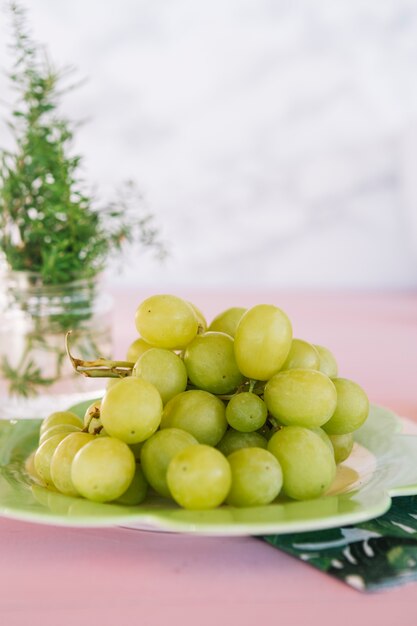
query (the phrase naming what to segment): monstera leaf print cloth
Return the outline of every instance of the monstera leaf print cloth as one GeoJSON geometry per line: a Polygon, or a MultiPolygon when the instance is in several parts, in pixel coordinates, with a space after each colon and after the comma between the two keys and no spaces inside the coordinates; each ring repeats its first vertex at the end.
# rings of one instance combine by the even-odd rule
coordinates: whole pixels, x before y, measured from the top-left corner
{"type": "Polygon", "coordinates": [[[417,496],[394,498],[390,510],[381,517],[355,525],[327,530],[283,535],[271,535],[261,538],[270,544],[304,561],[361,591],[376,591],[412,581],[417,581],[417,496]]]}

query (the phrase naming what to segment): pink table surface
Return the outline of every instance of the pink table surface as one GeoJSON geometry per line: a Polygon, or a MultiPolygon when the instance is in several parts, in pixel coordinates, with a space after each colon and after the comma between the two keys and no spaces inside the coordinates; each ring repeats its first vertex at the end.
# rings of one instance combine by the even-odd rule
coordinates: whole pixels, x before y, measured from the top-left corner
{"type": "MultiPolygon", "coordinates": [[[[0,519],[0,626],[110,625],[139,624],[143,626],[181,624],[250,626],[260,623],[287,626],[309,624],[332,625],[417,625],[417,583],[371,595],[364,595],[253,538],[211,538],[143,532],[121,529],[76,529],[45,526],[0,519]]],[[[380,293],[298,293],[265,291],[256,293],[183,292],[179,294],[194,302],[211,318],[220,310],[233,305],[249,306],[261,302],[274,303],[283,308],[293,320],[294,335],[329,346],[338,358],[341,374],[354,379],[366,388],[371,400],[417,420],[417,294],[400,292],[380,293]]],[[[115,290],[115,356],[124,357],[126,347],[135,336],[133,317],[136,306],[148,293],[132,290],[115,290]]]]}

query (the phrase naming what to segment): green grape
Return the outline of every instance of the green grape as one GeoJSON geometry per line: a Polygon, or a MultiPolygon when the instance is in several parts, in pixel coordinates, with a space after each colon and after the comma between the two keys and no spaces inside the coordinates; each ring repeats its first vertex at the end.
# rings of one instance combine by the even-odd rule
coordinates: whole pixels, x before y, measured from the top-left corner
{"type": "Polygon", "coordinates": [[[240,432],[230,428],[225,434],[221,440],[216,446],[219,451],[227,457],[234,452],[241,449],[254,447],[267,449],[267,440],[260,433],[254,432],[240,432]]]}
{"type": "Polygon", "coordinates": [[[267,380],[281,368],[285,361],[290,350],[292,338],[292,329],[290,321],[285,313],[277,307],[272,305],[258,305],[246,311],[239,322],[236,331],[234,343],[236,359],[240,371],[248,378],[259,380],[267,380]]]}
{"type": "Polygon", "coordinates": [[[161,429],[170,428],[174,427],[184,430],[194,436],[199,443],[214,446],[221,440],[227,428],[227,421],[225,415],[225,406],[221,400],[208,392],[201,390],[191,390],[180,393],[169,401],[165,406],[162,417],[161,424],[161,429]]]}
{"type": "Polygon", "coordinates": [[[123,379],[116,385],[107,390],[102,400],[101,409],[101,420],[107,434],[112,437],[116,437],[129,444],[141,442],[151,436],[157,429],[160,423],[162,412],[162,401],[160,395],[155,386],[144,380],[134,377],[128,377],[123,379]]]}
{"type": "Polygon", "coordinates": [[[125,493],[133,479],[136,467],[134,455],[127,444],[120,440],[112,437],[96,437],[84,446],[76,453],[72,463],[71,478],[75,488],[83,497],[96,502],[106,502],[115,500],[125,493]]]}
{"type": "Polygon", "coordinates": [[[353,448],[354,442],[354,438],[352,433],[347,433],[340,435],[329,435],[329,438],[334,450],[335,460],[337,464],[341,463],[346,460],[349,456],[353,448]]]}
{"type": "Polygon", "coordinates": [[[176,428],[168,428],[157,432],[144,443],[141,454],[141,462],[144,473],[147,480],[154,490],[164,497],[171,497],[166,478],[167,470],[170,462],[175,455],[182,450],[198,443],[196,439],[189,433],[183,430],[176,428]]]}
{"type": "Polygon", "coordinates": [[[187,383],[187,373],[185,365],[179,356],[173,352],[165,349],[157,348],[151,348],[140,357],[133,368],[133,375],[149,382],[153,384],[159,392],[163,403],[164,404],[173,397],[186,389],[187,383]]]}
{"type": "Polygon", "coordinates": [[[336,471],[334,456],[328,446],[317,434],[306,428],[295,426],[288,426],[283,428],[274,434],[268,443],[268,450],[276,457],[280,464],[283,472],[283,491],[290,497],[297,500],[317,498],[326,492],[333,482],[336,471]]]}
{"type": "Polygon", "coordinates": [[[139,358],[143,354],[149,349],[153,347],[143,339],[139,337],[132,342],[128,348],[126,355],[126,360],[135,363],[139,358]]]}
{"type": "MultiPolygon", "coordinates": [[[[87,428],[88,433],[95,434],[99,434],[103,427],[101,421],[100,417],[101,403],[101,398],[92,402],[86,410],[83,421],[85,430],[87,428]]],[[[112,380],[118,380],[116,379],[109,379],[112,380]]]]}
{"type": "Polygon", "coordinates": [[[34,458],[34,464],[35,470],[42,482],[48,486],[53,486],[53,482],[50,470],[51,460],[56,448],[62,440],[63,440],[69,435],[66,433],[60,433],[52,436],[42,443],[36,450],[34,458]]]}
{"type": "Polygon", "coordinates": [[[303,340],[294,338],[292,341],[291,348],[286,360],[280,370],[286,370],[298,368],[311,369],[315,370],[319,369],[320,357],[317,349],[311,344],[303,340]]]}
{"type": "Polygon", "coordinates": [[[241,449],[228,456],[232,475],[232,485],[227,497],[226,502],[232,506],[241,507],[262,506],[271,503],[278,495],[282,488],[283,478],[281,467],[274,455],[266,449],[254,447],[241,449]]]}
{"type": "Polygon", "coordinates": [[[42,422],[40,428],[40,434],[47,430],[53,426],[60,424],[71,424],[82,428],[82,422],[80,418],[74,413],[70,411],[59,411],[51,414],[46,418],[42,422]]]}
{"type": "Polygon", "coordinates": [[[213,319],[208,328],[209,331],[222,332],[227,334],[234,338],[237,326],[242,316],[246,312],[247,308],[237,307],[232,307],[227,309],[219,314],[213,319]]]}
{"type": "Polygon", "coordinates": [[[62,493],[69,496],[77,496],[78,492],[75,488],[71,479],[71,470],[72,462],[77,452],[85,445],[94,439],[94,435],[82,432],[70,434],[58,444],[52,456],[50,464],[50,472],[52,481],[55,487],[62,493]]]}
{"type": "Polygon", "coordinates": [[[295,425],[310,428],[320,427],[326,423],[333,414],[336,407],[337,399],[336,389],[332,381],[321,372],[308,369],[293,369],[280,372],[271,378],[265,386],[264,399],[270,413],[284,425],[295,425]]]}
{"type": "Polygon", "coordinates": [[[42,432],[39,439],[39,444],[41,444],[48,439],[53,436],[60,433],[67,434],[81,431],[81,428],[72,424],[57,424],[52,426],[48,429],[42,432]]]}
{"type": "Polygon", "coordinates": [[[352,432],[359,428],[365,421],[369,413],[369,400],[364,390],[356,383],[350,380],[343,378],[332,379],[337,392],[337,404],[334,412],[329,420],[323,427],[328,434],[335,435],[340,435],[352,432]]]}
{"type": "Polygon", "coordinates": [[[142,302],[137,309],[135,320],[137,329],[141,336],[150,344],[155,347],[177,350],[182,349],[195,337],[198,331],[198,322],[192,306],[184,300],[172,295],[154,295],[142,302]]]}
{"type": "Polygon", "coordinates": [[[167,478],[168,486],[174,500],[184,508],[192,510],[212,509],[222,504],[228,494],[231,484],[231,470],[227,459],[216,449],[206,445],[192,445],[177,453],[168,465],[167,478]]]}
{"type": "Polygon", "coordinates": [[[243,382],[243,377],[237,366],[234,351],[234,340],[227,334],[215,332],[208,332],[196,337],[186,348],[183,356],[188,375],[191,383],[200,389],[216,394],[227,394],[231,392],[243,382]]]}
{"type": "Polygon", "coordinates": [[[251,392],[243,392],[235,395],[231,398],[226,408],[226,418],[230,426],[236,430],[245,433],[255,431],[263,427],[266,421],[268,413],[265,402],[255,394],[251,392]]]}
{"type": "Polygon", "coordinates": [[[320,345],[314,345],[319,355],[319,370],[326,375],[331,378],[337,377],[338,373],[338,366],[336,360],[334,356],[329,349],[320,345]]]}
{"type": "Polygon", "coordinates": [[[148,485],[141,467],[139,464],[136,464],[135,474],[128,488],[115,502],[118,503],[130,506],[134,506],[140,504],[145,500],[148,490],[148,485]]]}
{"type": "Polygon", "coordinates": [[[207,322],[205,317],[201,310],[193,303],[192,302],[188,302],[188,303],[192,308],[195,314],[198,324],[198,334],[206,333],[207,329],[207,322]]]}

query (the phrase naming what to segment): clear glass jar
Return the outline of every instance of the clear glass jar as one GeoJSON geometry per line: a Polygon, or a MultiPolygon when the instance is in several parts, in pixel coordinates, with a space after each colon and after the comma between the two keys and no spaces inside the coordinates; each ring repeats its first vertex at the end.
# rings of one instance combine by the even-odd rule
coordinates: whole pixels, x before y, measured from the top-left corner
{"type": "Polygon", "coordinates": [[[111,318],[112,300],[102,290],[97,279],[86,279],[59,285],[46,285],[37,273],[5,271],[1,278],[0,315],[0,417],[10,419],[43,417],[50,412],[64,409],[81,400],[96,397],[104,385],[103,380],[87,379],[73,370],[65,350],[65,335],[71,329],[71,351],[75,357],[93,361],[100,356],[111,358],[112,347],[111,334],[111,318]]]}

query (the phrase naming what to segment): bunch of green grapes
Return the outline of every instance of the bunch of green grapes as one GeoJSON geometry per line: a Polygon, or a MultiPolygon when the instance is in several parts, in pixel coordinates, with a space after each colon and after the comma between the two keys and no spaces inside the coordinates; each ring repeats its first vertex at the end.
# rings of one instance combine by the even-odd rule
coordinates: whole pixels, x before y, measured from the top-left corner
{"type": "Polygon", "coordinates": [[[196,306],[176,296],[155,295],[142,302],[137,309],[135,321],[139,335],[128,348],[127,358],[133,365],[127,377],[110,380],[103,398],[93,403],[87,410],[83,421],[69,411],[51,414],[41,425],[39,446],[27,464],[28,470],[41,484],[71,496],[80,496],[95,501],[140,504],[153,492],[188,509],[210,509],[224,504],[239,507],[268,505],[281,494],[296,500],[316,498],[326,493],[334,481],[337,465],[347,459],[353,448],[353,433],[368,417],[369,403],[365,392],[356,382],[338,376],[337,362],[329,349],[293,337],[291,321],[279,307],[263,303],[248,309],[233,307],[217,315],[210,325],[196,306]]]}

